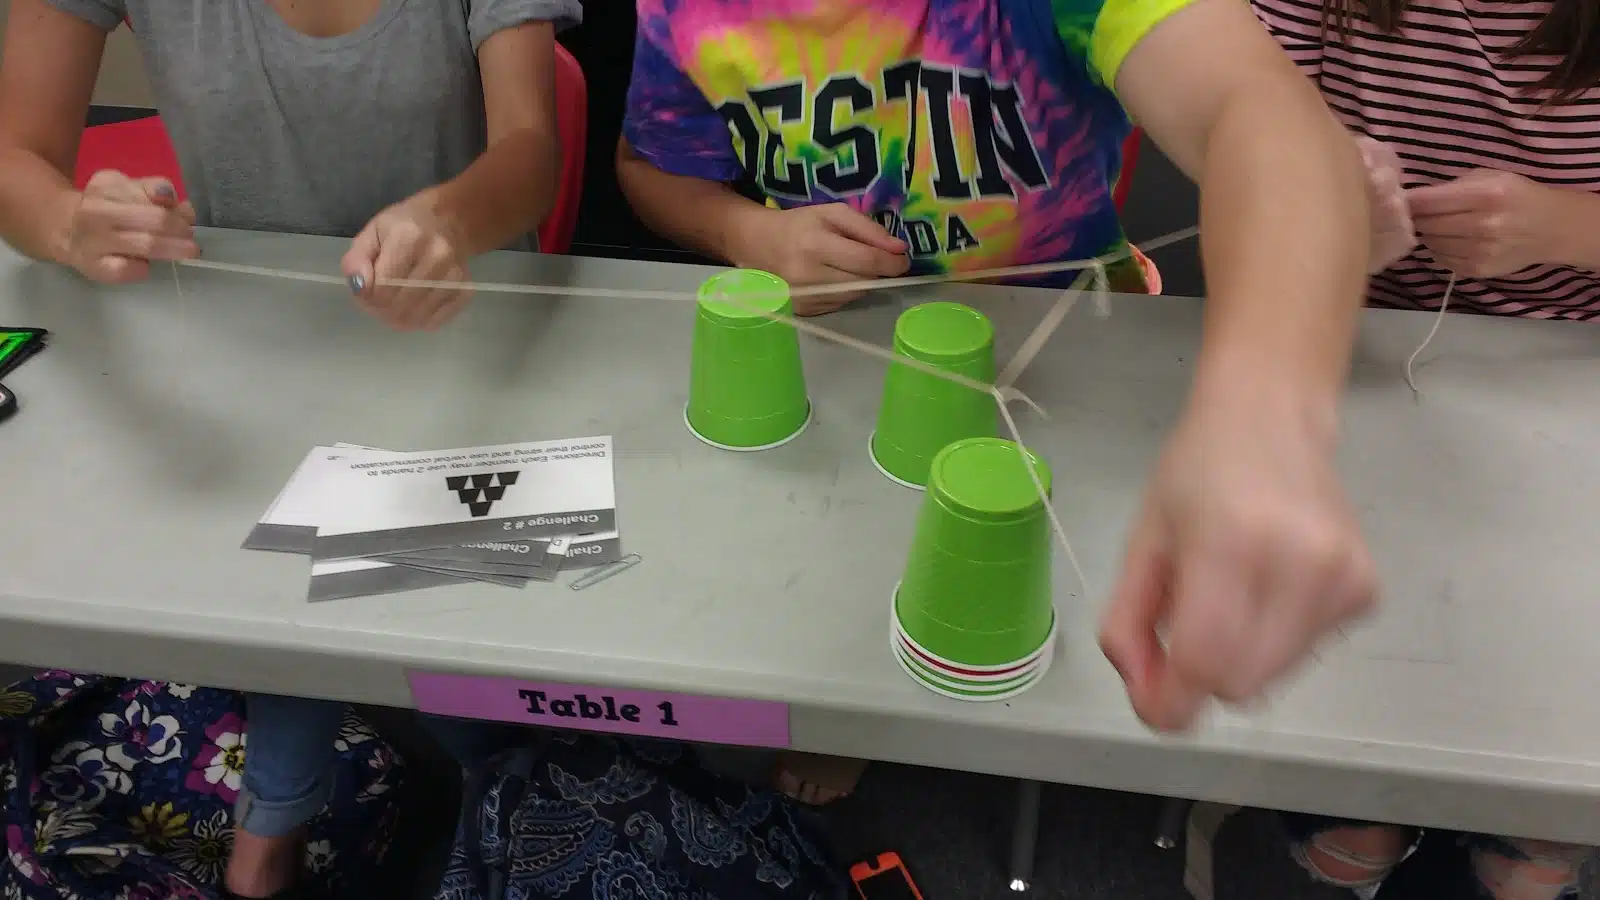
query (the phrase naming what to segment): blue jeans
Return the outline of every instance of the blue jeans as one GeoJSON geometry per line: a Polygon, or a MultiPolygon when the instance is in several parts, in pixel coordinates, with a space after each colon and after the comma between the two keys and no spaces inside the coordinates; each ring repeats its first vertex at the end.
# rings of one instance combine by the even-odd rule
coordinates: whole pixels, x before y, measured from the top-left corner
{"type": "MultiPolygon", "coordinates": [[[[290,834],[320,812],[330,799],[334,744],[349,706],[341,702],[266,694],[246,695],[248,721],[243,783],[235,810],[236,825],[254,836],[275,837],[290,834]]],[[[519,729],[498,723],[453,719],[419,714],[423,726],[463,768],[474,768],[515,741],[519,729]]]]}

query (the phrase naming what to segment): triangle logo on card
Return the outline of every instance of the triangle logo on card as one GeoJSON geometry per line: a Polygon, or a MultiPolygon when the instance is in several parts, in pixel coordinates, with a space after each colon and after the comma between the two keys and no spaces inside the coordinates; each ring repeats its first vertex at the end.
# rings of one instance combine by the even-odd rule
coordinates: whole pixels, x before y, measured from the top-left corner
{"type": "Polygon", "coordinates": [[[453,476],[446,476],[447,489],[457,494],[460,502],[468,506],[471,516],[476,518],[487,516],[493,504],[502,498],[507,488],[515,484],[521,472],[515,471],[453,476]]]}

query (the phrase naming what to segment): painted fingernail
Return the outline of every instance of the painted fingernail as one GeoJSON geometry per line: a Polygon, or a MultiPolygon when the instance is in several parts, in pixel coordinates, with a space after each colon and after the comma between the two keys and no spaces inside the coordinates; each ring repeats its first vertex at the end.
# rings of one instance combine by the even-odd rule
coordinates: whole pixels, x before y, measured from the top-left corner
{"type": "Polygon", "coordinates": [[[162,199],[167,200],[171,200],[176,199],[176,194],[175,189],[170,185],[166,184],[162,184],[155,187],[155,194],[162,199]]]}
{"type": "Polygon", "coordinates": [[[365,278],[359,274],[355,274],[348,277],[348,285],[351,293],[359,295],[363,292],[366,285],[365,278]]]}

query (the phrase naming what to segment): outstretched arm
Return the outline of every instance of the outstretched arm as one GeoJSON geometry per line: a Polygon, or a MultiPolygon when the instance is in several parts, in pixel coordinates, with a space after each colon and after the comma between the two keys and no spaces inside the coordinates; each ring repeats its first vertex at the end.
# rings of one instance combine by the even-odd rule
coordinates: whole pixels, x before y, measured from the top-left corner
{"type": "Polygon", "coordinates": [[[1365,292],[1369,231],[1364,168],[1355,145],[1307,80],[1260,26],[1247,5],[1230,0],[1198,0],[1156,26],[1131,50],[1120,70],[1116,87],[1134,118],[1173,161],[1201,186],[1202,244],[1208,293],[1205,348],[1196,386],[1198,396],[1270,378],[1286,404],[1331,436],[1356,322],[1365,292]]]}
{"type": "Polygon", "coordinates": [[[1150,29],[1123,58],[1114,83],[1127,108],[1163,150],[1201,186],[1203,254],[1208,286],[1203,342],[1188,406],[1153,474],[1103,630],[1102,645],[1127,684],[1131,701],[1142,719],[1159,728],[1186,728],[1213,697],[1232,703],[1252,700],[1309,654],[1322,634],[1370,607],[1375,593],[1371,562],[1333,468],[1338,406],[1365,286],[1369,231],[1364,169],[1355,146],[1310,85],[1239,0],[1195,0],[1150,29]]]}

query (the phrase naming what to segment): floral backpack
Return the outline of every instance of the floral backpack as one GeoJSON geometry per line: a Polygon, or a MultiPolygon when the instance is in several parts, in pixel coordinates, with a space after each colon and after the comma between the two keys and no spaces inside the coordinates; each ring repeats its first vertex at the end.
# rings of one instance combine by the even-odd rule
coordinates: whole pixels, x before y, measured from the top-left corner
{"type": "MultiPolygon", "coordinates": [[[[243,697],[224,690],[51,671],[0,691],[0,794],[4,801],[5,860],[0,860],[0,899],[22,900],[221,900],[221,877],[231,847],[233,803],[240,788],[246,743],[243,697]]],[[[393,790],[402,780],[402,763],[377,735],[352,714],[340,732],[335,793],[327,808],[310,823],[306,859],[312,890],[335,896],[356,896],[349,888],[369,885],[387,847],[399,814],[393,790]]]]}
{"type": "Polygon", "coordinates": [[[435,900],[613,900],[844,900],[850,888],[843,869],[829,853],[820,817],[773,790],[753,788],[700,767],[687,745],[627,740],[577,733],[550,736],[540,747],[507,751],[469,779],[453,852],[435,900]]]}

